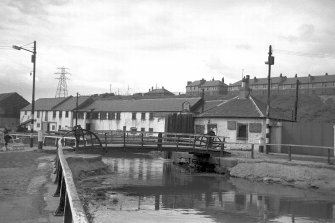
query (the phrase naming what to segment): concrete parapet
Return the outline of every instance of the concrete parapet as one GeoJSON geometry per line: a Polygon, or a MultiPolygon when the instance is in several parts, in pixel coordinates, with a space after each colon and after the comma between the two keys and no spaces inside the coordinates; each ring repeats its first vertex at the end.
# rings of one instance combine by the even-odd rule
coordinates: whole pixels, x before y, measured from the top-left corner
{"type": "Polygon", "coordinates": [[[87,174],[92,173],[108,173],[109,169],[107,165],[106,164],[102,162],[102,157],[101,155],[89,154],[66,154],[65,157],[68,163],[73,175],[74,181],[75,181],[80,177],[87,174]]]}

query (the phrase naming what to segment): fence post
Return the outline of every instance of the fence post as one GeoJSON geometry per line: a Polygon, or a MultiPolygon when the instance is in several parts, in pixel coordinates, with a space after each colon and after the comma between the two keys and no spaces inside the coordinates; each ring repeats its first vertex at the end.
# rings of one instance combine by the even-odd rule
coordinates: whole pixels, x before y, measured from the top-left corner
{"type": "Polygon", "coordinates": [[[331,152],[330,149],[326,149],[328,150],[328,164],[331,164],[330,156],[331,152]]]}
{"type": "Polygon", "coordinates": [[[196,136],[193,136],[193,141],[194,139],[193,144],[193,151],[195,148],[196,140],[196,136]]]}
{"type": "Polygon", "coordinates": [[[251,144],[251,158],[254,159],[254,144],[251,144]]]}
{"type": "Polygon", "coordinates": [[[179,134],[177,137],[177,150],[179,147],[179,134]]]}
{"type": "Polygon", "coordinates": [[[221,144],[220,157],[223,157],[224,151],[224,146],[225,138],[223,138],[223,140],[221,144]]]}
{"type": "Polygon", "coordinates": [[[72,216],[71,209],[69,201],[68,194],[66,193],[65,197],[65,201],[64,216],[64,223],[70,223],[74,222],[72,220],[72,216]]]}
{"type": "Polygon", "coordinates": [[[291,146],[289,146],[288,149],[289,161],[291,161],[291,146]]]}
{"type": "Polygon", "coordinates": [[[126,132],[123,132],[123,147],[125,150],[126,144],[126,132]]]}
{"type": "Polygon", "coordinates": [[[105,149],[107,153],[107,132],[105,132],[105,149]]]}
{"type": "Polygon", "coordinates": [[[162,133],[160,133],[162,132],[158,133],[158,138],[157,145],[158,149],[162,149],[162,133]]]}
{"type": "Polygon", "coordinates": [[[63,176],[61,181],[60,198],[59,205],[58,207],[54,214],[56,216],[63,216],[64,214],[65,198],[66,189],[66,185],[64,177],[63,176]]]}

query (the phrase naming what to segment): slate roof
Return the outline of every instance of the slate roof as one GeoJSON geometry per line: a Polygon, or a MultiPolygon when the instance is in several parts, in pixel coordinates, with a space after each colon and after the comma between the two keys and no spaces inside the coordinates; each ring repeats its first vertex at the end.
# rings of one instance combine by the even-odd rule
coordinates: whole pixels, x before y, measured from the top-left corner
{"type": "Polygon", "coordinates": [[[216,86],[226,85],[227,84],[220,82],[222,81],[216,80],[212,80],[210,81],[206,81],[203,85],[202,83],[201,87],[205,87],[216,86]]]}
{"type": "Polygon", "coordinates": [[[10,96],[17,93],[13,92],[11,93],[4,93],[0,94],[0,102],[10,96]]]}
{"type": "Polygon", "coordinates": [[[169,91],[164,88],[159,88],[161,89],[154,89],[150,91],[145,93],[145,95],[157,95],[155,94],[160,95],[174,95],[173,93],[169,91]]]}
{"type": "Polygon", "coordinates": [[[188,86],[197,86],[201,85],[201,80],[197,80],[195,81],[194,81],[187,85],[188,86]]]}
{"type": "Polygon", "coordinates": [[[190,104],[191,108],[198,103],[202,99],[199,97],[195,98],[170,98],[148,99],[142,99],[134,100],[136,99],[128,100],[96,100],[90,105],[86,107],[78,110],[81,111],[91,111],[89,110],[98,111],[121,112],[177,112],[182,111],[182,104],[187,100],[190,104]]]}
{"type": "MultiPolygon", "coordinates": [[[[43,111],[47,111],[51,110],[57,105],[58,105],[73,96],[69,96],[71,97],[52,98],[41,98],[36,100],[35,103],[35,110],[38,111],[38,110],[43,111]]],[[[24,111],[30,111],[31,109],[31,104],[27,106],[24,108],[20,110],[24,111]]]]}
{"type": "MultiPolygon", "coordinates": [[[[210,117],[233,118],[260,118],[264,119],[266,116],[266,104],[265,104],[252,96],[250,96],[247,98],[240,98],[237,96],[212,108],[197,116],[198,117],[210,117]]],[[[289,121],[291,120],[288,116],[277,109],[271,108],[270,111],[270,119],[283,120],[289,121]]]]}
{"type": "MultiPolygon", "coordinates": [[[[74,97],[70,96],[72,97],[70,98],[59,105],[53,108],[52,110],[63,111],[70,111],[75,109],[76,108],[77,98],[78,97],[74,97]]],[[[79,106],[83,103],[88,99],[91,97],[89,96],[79,96],[78,99],[78,106],[79,106]]]]}
{"type": "MultiPolygon", "coordinates": [[[[311,83],[333,82],[335,82],[335,75],[323,75],[315,76],[311,75],[313,76],[309,76],[297,77],[298,78],[292,77],[288,77],[284,76],[280,77],[271,77],[271,83],[274,84],[295,84],[297,79],[299,80],[299,82],[304,84],[311,83]]],[[[250,85],[263,84],[267,84],[267,78],[250,78],[249,83],[250,85]]],[[[229,85],[231,86],[240,86],[242,81],[241,80],[239,81],[229,85]]]]}

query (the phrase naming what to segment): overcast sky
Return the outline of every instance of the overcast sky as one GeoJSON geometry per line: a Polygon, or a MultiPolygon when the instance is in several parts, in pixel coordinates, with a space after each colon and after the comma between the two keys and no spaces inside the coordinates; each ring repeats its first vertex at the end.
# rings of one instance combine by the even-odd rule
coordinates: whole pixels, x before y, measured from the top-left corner
{"type": "MultiPolygon", "coordinates": [[[[146,92],[152,86],[164,87],[173,92],[185,92],[186,82],[204,78],[208,80],[225,78],[225,84],[233,83],[241,79],[242,71],[247,75],[261,77],[267,77],[267,67],[264,63],[267,59],[268,48],[271,43],[274,50],[275,62],[272,75],[277,76],[281,73],[291,77],[296,73],[300,76],[311,75],[335,74],[335,0],[181,0],[20,0],[0,0],[0,93],[9,92],[17,92],[30,101],[32,85],[32,65],[29,52],[15,50],[7,46],[27,44],[37,40],[36,98],[55,97],[58,82],[56,73],[58,67],[68,67],[71,75],[67,81],[69,95],[103,93],[110,91],[110,84],[112,92],[126,93],[129,85],[129,93],[146,92]]],[[[26,48],[33,47],[30,43],[26,48]]]]}

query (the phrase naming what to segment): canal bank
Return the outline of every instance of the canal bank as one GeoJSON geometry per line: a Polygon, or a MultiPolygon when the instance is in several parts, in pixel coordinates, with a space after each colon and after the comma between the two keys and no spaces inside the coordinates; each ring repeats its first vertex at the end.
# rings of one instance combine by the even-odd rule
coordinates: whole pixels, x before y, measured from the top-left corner
{"type": "Polygon", "coordinates": [[[327,164],[326,158],[307,156],[303,156],[297,157],[297,160],[288,161],[286,156],[282,154],[275,154],[254,153],[254,159],[251,158],[250,152],[240,151],[230,151],[231,155],[226,157],[210,157],[203,155],[178,152],[173,152],[171,157],[174,163],[196,169],[201,172],[214,172],[220,174],[224,174],[231,177],[246,179],[252,181],[263,182],[269,184],[280,184],[298,188],[310,188],[312,189],[331,193],[335,195],[333,188],[335,187],[335,166],[327,164]]]}
{"type": "MultiPolygon", "coordinates": [[[[172,163],[172,159],[163,158],[165,154],[159,152],[146,153],[110,152],[101,159],[109,168],[111,172],[107,174],[103,173],[84,174],[77,180],[78,192],[92,223],[123,222],[235,222],[333,222],[335,215],[335,199],[327,193],[320,193],[321,190],[291,187],[277,183],[261,182],[232,177],[226,177],[222,174],[208,173],[198,173],[190,171],[182,164],[183,168],[172,163]]],[[[237,161],[236,167],[248,159],[241,154],[238,158],[233,155],[229,159],[242,159],[237,161]]],[[[188,157],[185,157],[179,161],[186,161],[188,157]]],[[[258,159],[256,153],[254,158],[258,159]]]]}

